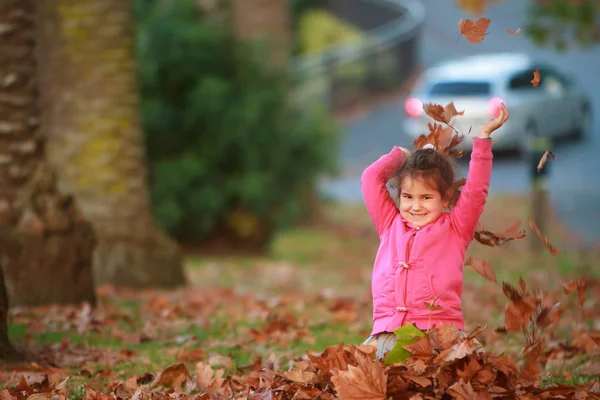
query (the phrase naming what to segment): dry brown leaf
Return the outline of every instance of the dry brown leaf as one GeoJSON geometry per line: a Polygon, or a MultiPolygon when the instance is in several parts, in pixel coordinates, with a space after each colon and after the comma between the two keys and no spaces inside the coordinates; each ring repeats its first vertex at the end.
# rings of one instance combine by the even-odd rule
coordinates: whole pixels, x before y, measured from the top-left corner
{"type": "Polygon", "coordinates": [[[210,365],[202,362],[198,362],[195,367],[197,375],[195,379],[195,383],[197,388],[211,392],[216,388],[221,386],[224,380],[222,377],[224,373],[224,369],[218,369],[214,371],[210,365]]]}
{"type": "Polygon", "coordinates": [[[470,382],[465,382],[461,379],[448,388],[448,393],[453,397],[459,400],[475,400],[479,398],[475,392],[470,382]]]}
{"type": "Polygon", "coordinates": [[[185,364],[181,363],[177,363],[169,366],[164,370],[157,376],[152,384],[154,386],[160,386],[177,388],[178,387],[182,387],[187,380],[190,376],[189,372],[185,364]]]}
{"type": "Polygon", "coordinates": [[[384,371],[384,364],[377,360],[373,360],[368,356],[360,352],[356,353],[357,366],[349,365],[347,371],[339,371],[336,375],[332,376],[331,380],[338,395],[341,400],[386,400],[387,375],[384,371]]]}
{"type": "Polygon", "coordinates": [[[316,376],[315,372],[299,370],[298,368],[293,370],[284,372],[283,376],[292,381],[300,383],[310,383],[314,380],[316,376]]]}
{"type": "Polygon", "coordinates": [[[496,275],[490,263],[486,260],[474,257],[468,257],[466,264],[469,265],[479,274],[485,279],[492,282],[497,283],[496,275]]]}
{"type": "Polygon", "coordinates": [[[457,111],[452,101],[444,107],[438,104],[431,103],[427,103],[423,105],[423,109],[425,113],[436,121],[441,122],[446,124],[450,124],[451,120],[456,116],[464,115],[464,111],[457,111]]]}
{"type": "Polygon", "coordinates": [[[508,29],[507,30],[508,33],[513,35],[517,34],[521,32],[521,28],[517,28],[516,30],[512,30],[508,29]]]}
{"type": "Polygon", "coordinates": [[[560,253],[560,251],[550,243],[546,236],[542,234],[537,226],[537,225],[533,219],[529,219],[529,225],[534,231],[547,248],[551,254],[556,255],[560,253]]]}
{"type": "Polygon", "coordinates": [[[533,79],[530,81],[534,87],[537,87],[541,79],[539,71],[540,70],[536,68],[536,69],[533,73],[533,79]]]}
{"type": "Polygon", "coordinates": [[[481,42],[487,34],[487,30],[491,20],[483,17],[482,17],[475,21],[468,19],[460,19],[458,26],[461,34],[470,42],[474,44],[481,42]]]}
{"type": "Polygon", "coordinates": [[[192,361],[190,362],[197,361],[203,359],[206,355],[204,351],[200,348],[195,348],[197,349],[183,349],[178,353],[177,358],[180,361],[185,362],[192,361]]]}
{"type": "Polygon", "coordinates": [[[509,227],[504,231],[498,234],[493,233],[484,229],[480,225],[475,233],[475,239],[481,244],[493,247],[499,246],[503,245],[508,242],[515,239],[521,239],[525,237],[527,233],[523,230],[520,230],[521,220],[518,220],[509,227]]]}
{"type": "Polygon", "coordinates": [[[538,172],[539,173],[545,165],[547,161],[548,157],[549,154],[554,162],[555,158],[554,154],[549,150],[546,150],[542,157],[541,157],[539,162],[537,166],[537,170],[538,172]]]}
{"type": "Polygon", "coordinates": [[[333,370],[348,370],[348,361],[346,353],[344,350],[344,346],[342,342],[340,345],[335,346],[331,346],[325,349],[325,351],[319,355],[307,353],[308,358],[314,363],[315,367],[326,372],[333,370]]]}

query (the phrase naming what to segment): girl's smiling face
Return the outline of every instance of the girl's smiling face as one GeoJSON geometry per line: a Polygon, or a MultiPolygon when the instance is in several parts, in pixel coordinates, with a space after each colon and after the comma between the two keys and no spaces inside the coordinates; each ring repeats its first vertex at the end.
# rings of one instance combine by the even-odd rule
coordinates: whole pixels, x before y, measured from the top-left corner
{"type": "MultiPolygon", "coordinates": [[[[400,187],[400,212],[402,217],[413,225],[418,227],[422,227],[436,220],[442,213],[444,209],[449,206],[449,201],[444,199],[438,190],[430,185],[422,179],[406,176],[402,181],[400,187]]],[[[448,194],[444,197],[450,198],[448,194]]]]}

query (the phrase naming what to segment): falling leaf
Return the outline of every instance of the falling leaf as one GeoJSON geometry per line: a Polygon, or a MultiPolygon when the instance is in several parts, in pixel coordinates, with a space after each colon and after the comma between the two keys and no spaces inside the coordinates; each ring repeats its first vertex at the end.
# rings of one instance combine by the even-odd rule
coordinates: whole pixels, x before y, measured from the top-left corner
{"type": "Polygon", "coordinates": [[[537,225],[533,219],[529,219],[529,225],[534,231],[547,248],[551,254],[555,255],[559,254],[559,250],[550,243],[546,237],[542,234],[537,226],[537,225]]]}
{"type": "Polygon", "coordinates": [[[461,34],[470,42],[474,44],[483,41],[485,35],[487,35],[487,30],[491,20],[486,18],[482,17],[475,21],[468,19],[460,19],[458,26],[461,34]]]}
{"type": "Polygon", "coordinates": [[[496,234],[486,230],[479,226],[475,233],[475,239],[480,243],[489,246],[493,247],[500,246],[512,240],[517,239],[521,239],[525,237],[527,233],[523,230],[520,230],[521,220],[518,220],[509,227],[504,231],[498,234],[496,234]]]}
{"type": "Polygon", "coordinates": [[[336,375],[332,376],[331,380],[338,395],[341,400],[386,400],[387,375],[384,371],[384,366],[380,361],[373,360],[363,353],[357,352],[357,366],[349,365],[347,371],[339,371],[336,375]]]}
{"type": "Polygon", "coordinates": [[[518,29],[514,30],[507,29],[507,32],[512,35],[519,34],[521,32],[521,28],[516,28],[518,29]]]}
{"type": "Polygon", "coordinates": [[[547,162],[548,155],[550,155],[553,161],[554,159],[555,161],[555,157],[554,155],[550,150],[546,150],[542,157],[541,158],[537,166],[537,168],[538,174],[547,162]]]}
{"type": "Polygon", "coordinates": [[[457,111],[452,101],[444,107],[438,104],[431,103],[427,103],[423,105],[423,109],[425,113],[436,121],[441,122],[446,124],[450,124],[451,120],[456,116],[460,116],[464,115],[464,111],[457,111]]]}
{"type": "Polygon", "coordinates": [[[492,282],[497,283],[496,275],[490,263],[486,260],[474,257],[468,257],[466,264],[471,266],[475,271],[485,279],[492,282]]]}
{"type": "Polygon", "coordinates": [[[539,69],[535,68],[537,69],[533,72],[533,79],[530,81],[534,87],[537,87],[539,83],[541,78],[540,76],[539,69]]]}

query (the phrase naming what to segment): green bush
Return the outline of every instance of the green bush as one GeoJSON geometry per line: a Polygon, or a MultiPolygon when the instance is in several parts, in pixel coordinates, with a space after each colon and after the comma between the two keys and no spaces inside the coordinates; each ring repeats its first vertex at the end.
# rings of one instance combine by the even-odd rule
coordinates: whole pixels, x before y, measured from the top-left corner
{"type": "Polygon", "coordinates": [[[181,239],[202,239],[233,218],[238,234],[247,234],[255,224],[244,222],[244,217],[265,222],[270,230],[285,227],[306,212],[304,198],[314,190],[317,179],[323,174],[336,173],[338,130],[328,113],[318,107],[294,106],[286,72],[269,67],[264,45],[236,40],[230,32],[199,17],[192,3],[188,1],[159,2],[138,14],[138,59],[141,84],[143,125],[149,162],[152,203],[157,219],[172,234],[181,239]]]}

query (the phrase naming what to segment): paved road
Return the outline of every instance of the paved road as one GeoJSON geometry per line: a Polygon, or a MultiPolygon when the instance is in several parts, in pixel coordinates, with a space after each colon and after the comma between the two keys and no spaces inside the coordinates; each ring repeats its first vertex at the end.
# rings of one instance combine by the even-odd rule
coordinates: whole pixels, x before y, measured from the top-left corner
{"type": "MultiPolygon", "coordinates": [[[[586,141],[558,145],[555,149],[556,158],[549,181],[550,198],[561,218],[572,229],[590,240],[600,240],[600,178],[598,173],[600,152],[600,46],[587,51],[573,49],[561,54],[549,49],[540,49],[528,41],[524,35],[507,35],[506,28],[515,29],[521,26],[525,14],[526,0],[507,0],[491,8],[485,16],[492,20],[488,34],[482,43],[472,44],[462,38],[458,42],[458,29],[456,25],[460,18],[469,17],[460,11],[451,0],[423,0],[428,11],[420,47],[422,64],[428,66],[440,61],[460,56],[488,52],[527,51],[571,73],[589,88],[594,110],[594,132],[586,141]]],[[[402,131],[402,98],[375,108],[362,118],[344,125],[345,139],[341,151],[341,158],[346,172],[341,179],[323,184],[324,192],[335,198],[349,202],[361,202],[359,179],[361,170],[380,155],[389,151],[392,145],[411,146],[411,142],[402,131]]],[[[527,165],[523,161],[506,158],[495,160],[491,188],[492,192],[526,193],[528,189],[527,165]]],[[[462,173],[466,174],[466,165],[461,165],[462,173]]]]}

